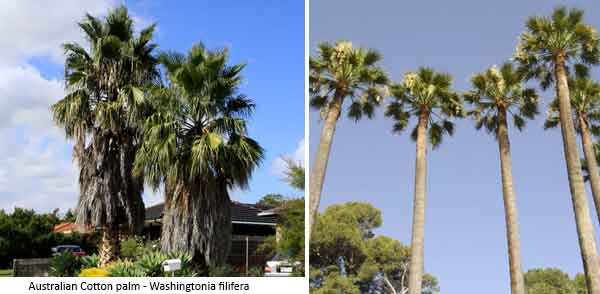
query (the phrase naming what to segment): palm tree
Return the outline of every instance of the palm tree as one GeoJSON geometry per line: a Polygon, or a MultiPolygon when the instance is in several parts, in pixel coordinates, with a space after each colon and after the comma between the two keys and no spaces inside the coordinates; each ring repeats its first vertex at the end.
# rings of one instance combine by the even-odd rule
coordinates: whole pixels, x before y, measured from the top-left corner
{"type": "Polygon", "coordinates": [[[509,262],[512,294],[525,294],[525,289],[523,278],[516,198],[513,187],[512,166],[510,152],[510,143],[508,133],[508,115],[512,115],[513,125],[521,131],[525,124],[525,119],[532,119],[537,113],[537,103],[539,99],[534,89],[522,87],[523,77],[516,72],[511,63],[504,63],[499,69],[494,66],[484,72],[475,74],[471,79],[474,90],[465,93],[465,100],[475,108],[466,113],[476,120],[476,129],[485,128],[489,133],[494,134],[499,147],[506,228],[507,232],[509,262]]]}
{"type": "Polygon", "coordinates": [[[119,233],[140,233],[143,225],[144,215],[144,206],[141,195],[143,190],[143,175],[136,176],[132,175],[132,166],[140,140],[138,121],[144,112],[144,88],[158,81],[157,59],[153,55],[153,51],[156,46],[151,40],[155,26],[151,25],[135,35],[133,21],[125,7],[118,7],[108,13],[105,19],[99,19],[88,14],[83,22],[79,23],[89,44],[89,51],[79,44],[69,43],[63,45],[66,53],[65,76],[67,95],[51,107],[54,121],[65,130],[66,137],[74,140],[74,156],[80,168],[80,193],[77,208],[77,224],[87,227],[102,227],[102,245],[100,249],[100,266],[104,266],[118,255],[119,233]]]}
{"type": "Polygon", "coordinates": [[[386,95],[387,75],[375,64],[381,59],[381,55],[376,51],[371,49],[354,48],[350,42],[338,41],[333,45],[329,43],[319,43],[317,57],[311,57],[309,61],[310,70],[309,81],[310,103],[312,108],[319,110],[324,121],[313,169],[312,168],[309,191],[310,231],[312,235],[315,223],[329,156],[337,121],[340,116],[344,102],[347,98],[351,99],[348,111],[348,116],[356,121],[365,116],[372,119],[376,106],[378,106],[386,95]]]}
{"type": "MultiPolygon", "coordinates": [[[[584,155],[584,161],[582,161],[582,169],[584,173],[584,179],[589,179],[591,183],[592,193],[599,221],[600,219],[600,175],[597,168],[593,169],[585,169],[589,166],[598,166],[595,147],[593,142],[592,135],[596,136],[600,135],[600,126],[597,125],[600,121],[600,84],[586,77],[581,77],[569,80],[570,95],[571,105],[573,109],[573,118],[575,130],[580,134],[584,155]]],[[[547,119],[544,125],[545,129],[557,127],[560,122],[558,111],[558,101],[556,98],[550,106],[547,119]]]]}
{"type": "Polygon", "coordinates": [[[159,58],[165,68],[169,87],[155,89],[153,93],[152,112],[143,123],[144,141],[136,157],[135,170],[144,173],[148,183],[155,189],[164,183],[165,191],[165,206],[162,229],[161,246],[165,252],[185,252],[191,254],[201,270],[223,263],[229,251],[231,235],[231,219],[229,190],[235,187],[246,188],[253,172],[262,159],[264,151],[256,141],[247,136],[246,119],[252,115],[255,106],[254,102],[238,92],[243,64],[228,65],[228,50],[209,51],[203,44],[197,44],[185,55],[173,52],[161,54],[159,58]]]}
{"type": "Polygon", "coordinates": [[[600,265],[593,225],[589,210],[581,169],[580,159],[575,134],[574,123],[572,117],[569,88],[567,79],[569,71],[576,71],[584,65],[594,65],[600,63],[600,41],[595,29],[584,22],[583,11],[576,9],[568,9],[562,6],[555,9],[551,17],[532,16],[527,20],[525,32],[521,34],[520,41],[514,59],[519,63],[521,70],[527,73],[527,78],[537,78],[544,89],[555,83],[558,100],[559,117],[563,141],[564,152],[574,213],[589,294],[600,294],[600,265]]]}
{"type": "Polygon", "coordinates": [[[458,94],[451,90],[452,77],[448,74],[437,72],[430,68],[421,68],[415,73],[407,73],[402,83],[393,86],[391,91],[394,98],[386,110],[386,116],[390,117],[395,121],[393,131],[399,133],[408,127],[411,116],[417,117],[417,123],[411,134],[412,139],[416,141],[416,154],[414,200],[411,248],[411,258],[409,272],[409,294],[421,294],[424,266],[424,234],[426,187],[426,154],[428,139],[433,148],[439,147],[445,134],[453,136],[454,126],[451,119],[455,117],[462,117],[462,102],[458,94]]]}

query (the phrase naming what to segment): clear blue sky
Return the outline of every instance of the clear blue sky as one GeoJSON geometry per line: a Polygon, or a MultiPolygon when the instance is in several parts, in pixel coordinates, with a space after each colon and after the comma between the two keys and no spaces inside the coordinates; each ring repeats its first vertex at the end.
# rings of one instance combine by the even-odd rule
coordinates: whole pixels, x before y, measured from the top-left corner
{"type": "MultiPolygon", "coordinates": [[[[284,154],[303,161],[304,122],[304,1],[283,1],[269,0],[256,2],[238,1],[180,1],[66,0],[59,3],[32,1],[3,2],[0,6],[0,32],[9,43],[0,42],[0,142],[12,142],[0,145],[0,209],[12,210],[16,205],[41,211],[49,211],[57,207],[63,210],[75,206],[78,194],[78,169],[71,159],[72,143],[65,140],[63,132],[52,124],[49,106],[65,96],[62,84],[64,56],[60,44],[72,41],[83,42],[83,36],[76,24],[82,20],[86,12],[99,16],[106,14],[109,8],[125,3],[136,20],[137,28],[156,22],[158,26],[155,38],[160,50],[174,50],[185,52],[195,43],[202,41],[210,48],[230,48],[230,63],[248,63],[243,73],[244,82],[240,90],[258,105],[249,126],[250,135],[258,140],[266,151],[265,161],[255,172],[248,191],[233,191],[232,196],[235,200],[252,203],[267,193],[279,193],[291,196],[299,196],[301,192],[294,190],[281,180],[282,175],[278,158],[284,154]]],[[[147,204],[163,201],[161,197],[147,191],[145,198],[147,204]]]]}
{"type": "MultiPolygon", "coordinates": [[[[499,64],[512,55],[527,17],[535,13],[549,14],[557,4],[576,5],[585,10],[589,22],[600,28],[600,4],[595,1],[384,1],[332,0],[310,2],[310,48],[320,41],[351,40],[354,44],[379,49],[384,58],[381,64],[396,82],[405,72],[421,66],[429,66],[454,74],[456,90],[468,90],[470,76],[494,64],[499,64]]],[[[439,149],[429,153],[427,188],[428,197],[425,242],[425,269],[439,278],[442,293],[477,294],[481,293],[502,294],[509,293],[508,265],[497,144],[488,133],[475,131],[471,120],[458,122],[455,137],[447,139],[439,149]]],[[[399,136],[391,133],[392,123],[379,112],[375,120],[356,123],[345,118],[340,119],[335,137],[324,187],[321,208],[347,201],[367,201],[382,210],[384,223],[377,233],[392,236],[409,245],[412,208],[415,146],[407,134],[399,136]]],[[[559,267],[572,275],[583,270],[578,245],[559,130],[542,131],[543,115],[552,93],[544,93],[541,116],[520,133],[511,128],[513,167],[520,218],[523,264],[525,269],[537,267],[559,267]]],[[[310,111],[310,150],[312,159],[318,142],[321,125],[318,121],[318,112],[310,111]]]]}

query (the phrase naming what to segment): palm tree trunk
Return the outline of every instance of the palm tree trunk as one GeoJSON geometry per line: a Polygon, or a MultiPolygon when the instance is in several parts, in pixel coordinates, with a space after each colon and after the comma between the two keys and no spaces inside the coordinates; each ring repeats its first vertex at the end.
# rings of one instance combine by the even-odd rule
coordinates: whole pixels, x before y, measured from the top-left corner
{"type": "Polygon", "coordinates": [[[339,91],[335,92],[333,101],[331,102],[325,119],[320,138],[319,145],[311,174],[309,192],[310,197],[309,202],[309,207],[310,217],[309,228],[311,235],[314,229],[320,201],[322,189],[327,167],[330,152],[337,121],[340,115],[341,111],[343,94],[339,91]]]}
{"type": "Polygon", "coordinates": [[[588,167],[589,176],[592,190],[593,197],[595,205],[597,216],[600,222],[600,175],[598,171],[597,165],[597,161],[591,136],[588,126],[586,122],[582,116],[579,116],[579,121],[581,132],[581,136],[585,160],[588,167]]]}
{"type": "Polygon", "coordinates": [[[181,252],[190,254],[197,267],[201,271],[207,271],[210,267],[220,265],[224,263],[229,253],[232,229],[231,220],[231,202],[225,185],[217,183],[188,183],[184,181],[178,181],[178,183],[165,185],[165,206],[161,237],[161,244],[162,250],[169,253],[174,252],[181,252]]]}
{"type": "Polygon", "coordinates": [[[521,254],[518,219],[518,214],[515,195],[513,187],[512,167],[510,151],[510,143],[508,135],[507,124],[506,109],[500,108],[498,114],[498,129],[497,131],[500,156],[502,183],[504,205],[505,211],[506,232],[507,236],[509,261],[509,265],[511,284],[511,294],[525,294],[522,269],[521,254]]]}
{"type": "Polygon", "coordinates": [[[409,294],[421,294],[422,281],[424,269],[424,234],[425,216],[426,194],[426,174],[427,164],[426,160],[427,144],[427,135],[428,113],[425,111],[421,111],[417,128],[416,153],[415,176],[413,215],[411,249],[411,256],[409,272],[409,294]]]}
{"type": "Polygon", "coordinates": [[[563,140],[564,150],[570,189],[582,259],[585,271],[587,287],[590,294],[600,294],[600,264],[592,221],[587,200],[580,163],[580,159],[576,144],[576,139],[572,115],[564,58],[563,56],[559,56],[555,61],[555,74],[557,95],[559,99],[559,105],[560,123],[563,140]]]}
{"type": "Polygon", "coordinates": [[[119,248],[119,233],[118,226],[111,224],[104,226],[102,230],[102,237],[100,249],[99,256],[98,266],[102,268],[107,267],[110,262],[116,260],[118,254],[119,248]]]}

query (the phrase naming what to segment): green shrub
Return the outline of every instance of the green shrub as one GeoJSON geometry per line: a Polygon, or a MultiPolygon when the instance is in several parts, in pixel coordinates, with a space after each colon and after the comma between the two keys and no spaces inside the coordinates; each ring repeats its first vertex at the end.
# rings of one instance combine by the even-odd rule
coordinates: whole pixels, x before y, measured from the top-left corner
{"type": "Polygon", "coordinates": [[[251,277],[260,277],[264,276],[263,268],[261,267],[252,267],[251,269],[250,267],[246,276],[251,277]]]}
{"type": "Polygon", "coordinates": [[[239,276],[239,273],[234,270],[234,268],[229,265],[225,264],[226,265],[215,266],[210,268],[209,271],[209,276],[212,277],[234,277],[239,276]]]}
{"type": "Polygon", "coordinates": [[[94,254],[93,255],[85,256],[80,259],[82,266],[82,268],[95,268],[98,266],[99,256],[100,255],[94,254]]]}
{"type": "Polygon", "coordinates": [[[121,241],[120,249],[120,253],[122,257],[132,258],[133,257],[137,256],[142,253],[143,247],[143,241],[138,237],[130,237],[125,240],[121,241]]]}
{"type": "Polygon", "coordinates": [[[73,277],[78,275],[82,265],[79,257],[74,256],[71,252],[64,252],[63,253],[56,255],[51,259],[49,275],[56,277],[73,277]]]}
{"type": "Polygon", "coordinates": [[[131,261],[127,260],[118,260],[113,263],[106,269],[110,277],[145,277],[144,271],[135,263],[131,261]]]}
{"type": "Polygon", "coordinates": [[[157,251],[151,253],[140,256],[136,261],[136,265],[143,271],[145,276],[150,277],[158,277],[163,276],[163,271],[162,262],[168,259],[167,255],[157,251]]]}

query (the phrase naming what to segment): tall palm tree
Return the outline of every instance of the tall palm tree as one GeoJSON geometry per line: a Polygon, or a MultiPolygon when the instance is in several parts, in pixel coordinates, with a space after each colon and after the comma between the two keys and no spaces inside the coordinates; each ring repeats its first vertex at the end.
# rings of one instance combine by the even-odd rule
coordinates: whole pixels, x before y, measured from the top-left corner
{"type": "Polygon", "coordinates": [[[165,252],[185,252],[191,254],[201,269],[223,263],[229,251],[231,231],[231,218],[229,190],[235,187],[246,188],[253,172],[262,160],[264,151],[258,143],[247,135],[246,119],[252,115],[255,106],[254,102],[238,92],[243,64],[228,65],[228,50],[209,51],[203,44],[197,44],[185,55],[173,52],[161,54],[159,58],[166,71],[169,87],[154,89],[152,97],[152,111],[143,124],[144,140],[135,160],[135,171],[144,173],[148,183],[155,189],[164,183],[165,191],[165,206],[162,229],[161,246],[165,252]]]}
{"type": "MultiPolygon", "coordinates": [[[[598,218],[600,221],[600,175],[597,168],[589,169],[585,168],[589,166],[598,167],[595,147],[594,146],[592,135],[596,136],[600,135],[600,127],[598,124],[600,121],[600,84],[586,77],[581,77],[569,80],[570,95],[573,119],[575,129],[579,134],[581,139],[584,155],[584,160],[582,163],[582,168],[584,172],[584,179],[589,179],[598,218]]],[[[544,126],[546,129],[556,127],[560,122],[558,112],[560,107],[556,98],[551,104],[548,112],[548,116],[544,126]]]]}
{"type": "Polygon", "coordinates": [[[74,156],[80,168],[79,182],[80,192],[77,208],[77,224],[89,227],[102,227],[102,245],[100,249],[100,266],[104,266],[117,256],[120,232],[139,233],[143,225],[144,213],[144,206],[141,195],[143,190],[143,177],[132,175],[133,163],[140,141],[138,121],[144,112],[144,88],[158,81],[157,59],[152,55],[156,45],[150,41],[156,26],[152,25],[135,34],[133,21],[125,7],[119,7],[109,12],[105,19],[100,19],[88,14],[83,22],[78,23],[88,41],[89,51],[77,43],[68,43],[63,46],[66,52],[65,77],[67,95],[51,107],[55,122],[64,129],[67,137],[74,140],[74,156]]]}
{"type": "Polygon", "coordinates": [[[415,116],[417,123],[412,131],[411,138],[416,141],[416,158],[411,251],[411,258],[409,270],[409,294],[421,294],[424,266],[424,235],[426,188],[426,175],[427,161],[426,157],[428,140],[434,149],[441,144],[444,135],[454,135],[454,125],[451,119],[455,117],[462,117],[462,102],[458,94],[451,89],[452,78],[449,74],[439,73],[430,68],[421,68],[416,72],[406,74],[402,83],[392,86],[391,92],[393,99],[386,111],[386,116],[390,117],[395,121],[393,129],[398,134],[408,127],[410,118],[415,116]]]}
{"type": "Polygon", "coordinates": [[[465,101],[475,107],[466,113],[476,120],[476,129],[485,128],[489,133],[494,134],[498,144],[500,156],[503,198],[504,202],[510,273],[512,294],[524,294],[525,290],[522,267],[517,207],[513,184],[512,167],[510,151],[510,143],[508,133],[508,116],[512,115],[513,125],[521,131],[525,124],[525,119],[532,119],[537,113],[537,103],[539,98],[534,89],[523,87],[523,77],[516,72],[511,63],[504,63],[499,69],[494,66],[481,73],[475,74],[471,79],[474,90],[465,93],[465,101]]]}
{"type": "Polygon", "coordinates": [[[526,23],[526,31],[521,34],[517,51],[514,56],[515,61],[519,63],[521,69],[531,78],[537,78],[544,90],[554,83],[556,87],[560,122],[567,171],[579,242],[589,293],[594,294],[600,294],[600,265],[594,231],[583,180],[572,115],[568,82],[568,72],[581,68],[581,65],[594,65],[600,63],[600,43],[596,30],[584,22],[583,11],[576,9],[568,9],[561,6],[554,10],[551,17],[534,16],[529,18],[526,23]]]}
{"type": "Polygon", "coordinates": [[[310,101],[311,107],[320,111],[324,122],[311,175],[309,191],[310,231],[312,235],[315,223],[330,152],[337,121],[341,114],[345,100],[350,99],[350,104],[348,110],[348,116],[356,121],[365,116],[372,119],[376,106],[378,106],[386,95],[387,75],[375,64],[381,59],[381,55],[376,51],[371,49],[354,48],[350,42],[339,41],[334,44],[326,43],[319,43],[317,57],[310,57],[309,64],[310,70],[309,83],[310,101]]]}

